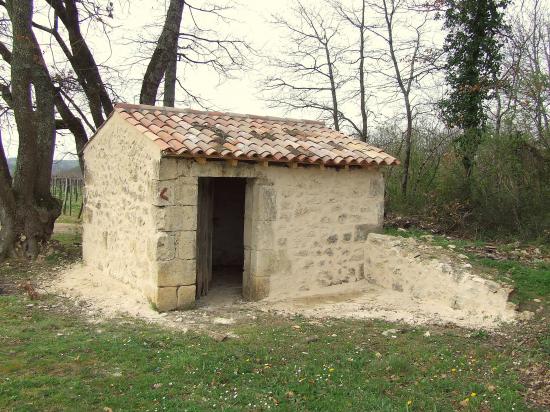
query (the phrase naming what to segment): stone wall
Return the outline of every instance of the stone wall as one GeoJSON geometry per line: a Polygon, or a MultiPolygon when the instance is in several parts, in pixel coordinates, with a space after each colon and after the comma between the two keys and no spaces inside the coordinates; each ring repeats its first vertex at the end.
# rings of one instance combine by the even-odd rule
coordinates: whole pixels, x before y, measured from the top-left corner
{"type": "Polygon", "coordinates": [[[150,183],[158,173],[160,154],[157,146],[123,120],[115,113],[88,144],[84,152],[86,168],[85,173],[85,205],[83,215],[83,257],[86,264],[142,291],[152,300],[156,299],[155,263],[148,240],[155,235],[155,225],[152,214],[152,188],[150,183]]]}
{"type": "Polygon", "coordinates": [[[195,301],[198,177],[247,177],[245,202],[243,295],[256,301],[270,294],[285,294],[297,289],[304,290],[364,279],[364,246],[368,233],[379,230],[382,224],[384,188],[382,174],[374,169],[322,169],[317,166],[291,168],[284,166],[239,162],[236,166],[223,161],[208,161],[202,165],[191,159],[161,158],[159,148],[115,113],[85,149],[86,171],[86,196],[83,243],[85,263],[140,290],[162,311],[187,307],[195,301]]]}
{"type": "MultiPolygon", "coordinates": [[[[168,261],[165,272],[170,274],[168,283],[162,280],[163,285],[172,287],[186,285],[193,280],[195,266],[194,257],[194,240],[196,225],[197,177],[247,177],[244,232],[245,266],[243,280],[243,292],[246,298],[257,300],[271,294],[285,294],[297,289],[305,290],[364,279],[364,246],[368,233],[379,230],[382,226],[384,185],[381,173],[376,170],[349,170],[321,169],[317,166],[291,169],[285,166],[279,166],[239,163],[236,167],[221,161],[210,161],[205,164],[183,159],[165,158],[161,161],[161,178],[156,189],[158,193],[164,190],[170,200],[157,199],[159,230],[167,232],[175,240],[167,242],[171,250],[175,247],[184,253],[168,261]],[[182,235],[186,242],[177,241],[182,235]],[[181,243],[188,246],[182,249],[181,243]],[[182,270],[190,275],[183,275],[182,270]]],[[[163,251],[170,257],[175,253],[163,251]]]]}
{"type": "Polygon", "coordinates": [[[375,234],[370,234],[365,245],[366,281],[405,294],[419,301],[431,302],[476,316],[480,316],[497,321],[513,321],[515,316],[515,305],[508,300],[513,288],[472,273],[472,266],[464,260],[460,261],[460,257],[414,239],[375,234]]]}

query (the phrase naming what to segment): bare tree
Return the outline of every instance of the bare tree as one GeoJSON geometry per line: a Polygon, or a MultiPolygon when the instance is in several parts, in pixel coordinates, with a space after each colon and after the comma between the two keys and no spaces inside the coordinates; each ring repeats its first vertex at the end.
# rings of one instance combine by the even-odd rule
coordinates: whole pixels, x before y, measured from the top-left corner
{"type": "MultiPolygon", "coordinates": [[[[9,13],[0,20],[0,55],[3,61],[0,77],[0,94],[5,104],[1,111],[13,113],[17,127],[19,141],[15,174],[11,176],[3,144],[0,138],[0,259],[16,250],[27,256],[33,257],[37,255],[41,243],[48,240],[60,211],[60,203],[50,195],[50,183],[56,133],[66,130],[73,135],[82,168],[82,149],[88,139],[88,134],[96,130],[113,109],[112,99],[117,97],[117,89],[105,81],[104,75],[109,68],[103,65],[99,67],[81,31],[83,23],[94,20],[104,29],[107,25],[104,20],[112,17],[113,9],[110,2],[107,7],[100,6],[96,0],[46,0],[46,4],[53,10],[53,19],[46,23],[37,18],[44,15],[34,13],[32,0],[0,0],[0,6],[9,13]],[[49,48],[57,47],[66,60],[61,62],[57,61],[58,52],[46,63],[34,30],[51,35],[49,48]],[[8,66],[10,74],[5,75],[8,66]]],[[[236,66],[242,62],[247,45],[239,41],[209,37],[201,27],[189,32],[181,32],[178,27],[176,35],[182,43],[171,51],[171,64],[165,89],[169,89],[169,83],[177,82],[175,67],[176,60],[192,59],[222,72],[231,70],[225,58],[236,66]],[[191,53],[200,53],[199,58],[191,53]],[[186,50],[189,43],[194,45],[186,50]]],[[[217,13],[223,8],[202,9],[189,6],[189,10],[217,13]]],[[[166,66],[160,75],[166,77],[166,66]]],[[[190,16],[195,21],[191,11],[190,16]]]]}
{"type": "MultiPolygon", "coordinates": [[[[53,27],[49,28],[34,24],[35,26],[51,34],[55,38],[75,72],[79,83],[86,96],[91,114],[96,127],[99,127],[103,122],[106,114],[108,116],[113,109],[113,105],[111,99],[101,76],[98,66],[92,53],[88,45],[81,32],[80,27],[81,22],[77,5],[77,0],[45,0],[55,12],[54,22],[53,27]],[[66,44],[58,30],[57,17],[62,22],[68,34],[69,41],[69,45],[66,44]]],[[[96,3],[84,1],[80,2],[83,7],[92,6],[96,3]]],[[[98,9],[94,7],[92,12],[96,14],[98,9]]]]}
{"type": "Polygon", "coordinates": [[[140,103],[144,104],[155,105],[158,89],[168,66],[170,66],[170,70],[168,74],[168,82],[166,83],[168,94],[165,98],[165,105],[173,106],[175,98],[176,62],[176,53],[180,28],[185,1],[183,0],[170,0],[170,2],[165,21],[162,31],[158,39],[156,47],[152,55],[144,75],[140,95],[140,103]]]}
{"type": "Polygon", "coordinates": [[[424,30],[429,16],[427,10],[420,9],[406,0],[382,0],[381,2],[369,3],[369,8],[376,14],[382,17],[383,24],[366,28],[385,43],[386,48],[379,60],[385,61],[384,54],[388,56],[393,70],[392,83],[396,86],[403,100],[406,120],[406,128],[404,134],[404,148],[403,171],[401,185],[401,192],[406,196],[409,181],[412,138],[415,113],[412,98],[413,85],[417,84],[421,79],[433,70],[433,57],[429,52],[425,51],[423,42],[424,30]],[[407,23],[398,23],[398,16],[405,14],[415,14],[415,19],[407,23]],[[398,36],[404,32],[412,32],[412,35],[398,36]],[[398,24],[406,24],[398,29],[398,24]]]}
{"type": "MultiPolygon", "coordinates": [[[[345,117],[358,134],[361,140],[366,142],[368,139],[368,119],[369,115],[367,105],[367,71],[365,65],[367,57],[367,41],[366,2],[362,0],[359,9],[345,7],[340,1],[335,2],[333,6],[343,20],[350,24],[357,30],[359,40],[358,43],[357,57],[353,59],[353,64],[358,64],[357,74],[359,87],[358,94],[360,106],[361,122],[359,127],[354,121],[347,117],[345,117]]],[[[355,50],[351,51],[355,54],[355,50]]]]}
{"type": "Polygon", "coordinates": [[[550,103],[550,9],[539,0],[532,3],[522,3],[519,10],[512,19],[510,36],[506,51],[505,69],[499,82],[500,88],[497,92],[497,104],[494,116],[497,134],[500,130],[502,121],[505,117],[514,122],[515,126],[535,135],[538,141],[550,148],[550,121],[549,117],[550,103]]]}
{"type": "Polygon", "coordinates": [[[313,109],[323,115],[329,115],[336,130],[340,130],[342,115],[340,110],[338,93],[349,78],[340,74],[339,66],[345,64],[345,56],[349,49],[339,46],[337,39],[339,24],[333,17],[325,17],[326,12],[315,8],[308,8],[299,2],[288,17],[274,16],[274,24],[285,31],[288,35],[288,40],[285,44],[284,58],[276,59],[270,59],[272,68],[277,74],[270,76],[266,79],[264,87],[272,106],[282,107],[289,110],[296,110],[313,109]]]}
{"type": "Polygon", "coordinates": [[[229,78],[234,70],[246,70],[248,66],[248,54],[254,52],[246,41],[233,38],[220,34],[218,30],[209,27],[203,20],[214,19],[226,25],[232,21],[225,13],[232,8],[228,6],[198,6],[194,2],[179,0],[171,0],[164,25],[158,40],[139,39],[137,43],[145,45],[154,45],[154,50],[148,64],[142,83],[140,102],[146,104],[155,104],[159,88],[164,75],[164,93],[163,104],[170,107],[175,105],[176,99],[176,85],[180,86],[185,95],[202,106],[202,101],[200,97],[184,85],[177,76],[178,64],[194,70],[205,68],[213,70],[222,78],[229,78]]]}

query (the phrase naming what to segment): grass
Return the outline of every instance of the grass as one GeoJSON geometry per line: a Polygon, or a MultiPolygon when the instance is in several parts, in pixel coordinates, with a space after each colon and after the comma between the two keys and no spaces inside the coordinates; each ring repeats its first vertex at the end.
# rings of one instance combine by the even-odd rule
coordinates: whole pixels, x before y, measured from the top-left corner
{"type": "MultiPolygon", "coordinates": [[[[19,291],[9,295],[0,295],[0,410],[35,411],[81,410],[146,411],[270,410],[293,411],[508,411],[544,410],[526,404],[519,369],[533,363],[549,362],[550,339],[548,335],[540,336],[535,346],[522,343],[510,338],[496,337],[482,331],[472,333],[456,328],[419,328],[377,321],[327,320],[312,322],[300,317],[290,319],[263,314],[249,324],[233,326],[232,331],[240,337],[219,342],[202,333],[176,331],[130,319],[121,319],[93,325],[58,297],[47,295],[33,301],[19,291]],[[384,336],[382,331],[397,327],[401,332],[384,336]]],[[[47,275],[61,262],[79,258],[73,253],[60,253],[58,257],[34,264],[16,262],[0,266],[0,279],[13,283],[47,275]]],[[[55,239],[70,250],[78,246],[78,236],[57,234],[55,239]]]]}
{"type": "MultiPolygon", "coordinates": [[[[56,222],[59,223],[80,223],[82,219],[78,217],[82,204],[83,199],[80,193],[78,199],[73,199],[70,209],[68,202],[67,204],[66,211],[60,215],[56,222]]],[[[64,199],[59,199],[62,201],[64,199]]]]}
{"type": "Polygon", "coordinates": [[[532,268],[518,262],[510,260],[501,261],[497,261],[485,258],[477,258],[476,262],[486,268],[491,268],[495,269],[501,278],[511,279],[516,289],[514,300],[520,303],[524,303],[530,300],[537,299],[548,299],[550,296],[550,265],[542,263],[535,264],[532,268]]]}
{"type": "Polygon", "coordinates": [[[260,323],[239,327],[235,331],[241,338],[218,343],[205,335],[169,331],[137,322],[113,322],[92,327],[76,317],[43,310],[41,301],[30,308],[28,300],[10,296],[0,298],[0,317],[2,325],[0,352],[0,410],[101,410],[106,407],[116,410],[268,410],[356,410],[366,411],[426,410],[453,411],[467,398],[472,411],[487,407],[494,411],[528,410],[520,394],[520,386],[510,357],[491,347],[488,341],[447,333],[426,337],[423,330],[411,329],[391,339],[380,334],[388,325],[380,322],[328,321],[321,325],[312,325],[302,319],[284,320],[269,318],[260,323]],[[314,334],[320,338],[308,344],[307,337],[314,334]]]}

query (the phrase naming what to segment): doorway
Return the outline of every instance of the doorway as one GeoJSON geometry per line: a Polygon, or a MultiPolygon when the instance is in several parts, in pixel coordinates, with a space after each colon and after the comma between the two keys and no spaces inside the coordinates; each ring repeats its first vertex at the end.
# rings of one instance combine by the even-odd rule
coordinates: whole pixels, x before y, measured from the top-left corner
{"type": "Polygon", "coordinates": [[[244,226],[246,178],[211,178],[199,178],[198,194],[197,239],[197,298],[208,295],[211,291],[231,292],[242,295],[242,288],[244,257],[244,226]]]}

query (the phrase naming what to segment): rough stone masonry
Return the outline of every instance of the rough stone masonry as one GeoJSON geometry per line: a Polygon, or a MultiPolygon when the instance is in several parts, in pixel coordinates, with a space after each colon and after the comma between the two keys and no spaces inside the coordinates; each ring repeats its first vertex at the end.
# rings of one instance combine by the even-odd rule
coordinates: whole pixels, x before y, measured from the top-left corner
{"type": "Polygon", "coordinates": [[[99,131],[85,149],[86,200],[84,213],[83,252],[86,264],[128,284],[145,295],[160,312],[191,306],[195,299],[196,265],[197,195],[198,177],[247,177],[245,204],[243,296],[253,301],[287,289],[306,290],[312,286],[331,285],[365,279],[365,244],[368,234],[382,228],[384,187],[382,173],[376,168],[341,169],[313,167],[264,166],[259,163],[241,163],[237,165],[222,161],[209,161],[200,164],[192,159],[162,157],[159,148],[128,123],[114,115],[99,131]]]}

